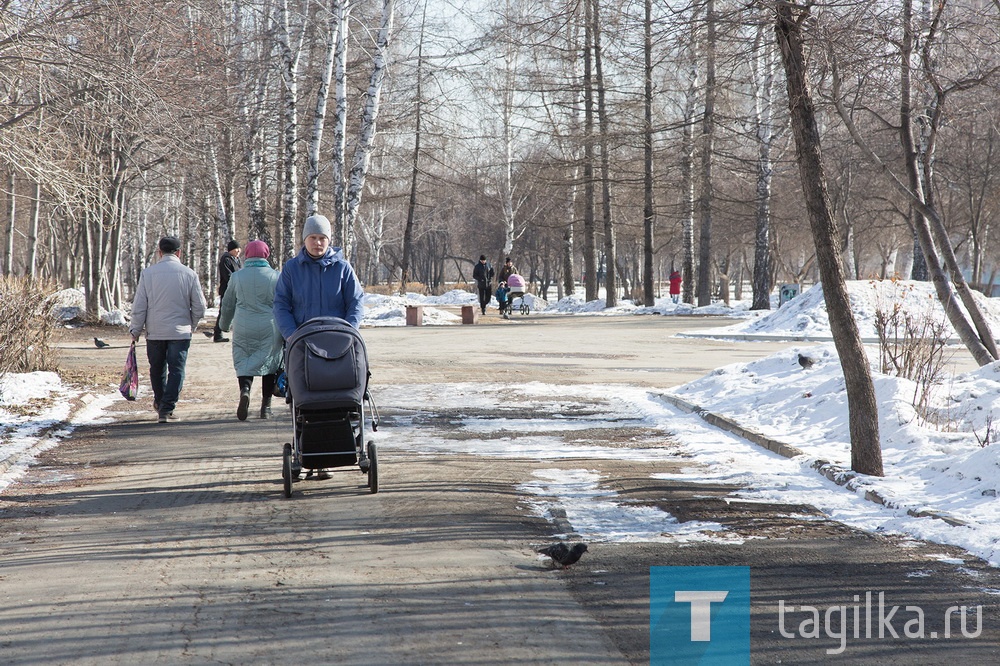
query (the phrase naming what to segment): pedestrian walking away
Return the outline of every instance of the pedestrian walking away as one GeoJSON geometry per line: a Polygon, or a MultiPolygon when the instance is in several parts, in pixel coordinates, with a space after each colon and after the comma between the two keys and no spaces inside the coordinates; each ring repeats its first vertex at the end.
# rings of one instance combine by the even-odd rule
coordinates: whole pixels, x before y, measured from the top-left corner
{"type": "Polygon", "coordinates": [[[192,334],[206,311],[206,303],[197,274],[180,261],[181,242],[176,237],[166,236],[158,242],[158,262],[143,269],[137,286],[132,308],[132,317],[129,330],[133,340],[137,342],[144,329],[146,333],[146,351],[150,369],[150,381],[159,423],[166,423],[172,416],[183,386],[186,362],[192,334]]]}
{"type": "Polygon", "coordinates": [[[268,263],[270,249],[264,241],[255,240],[246,244],[243,269],[233,274],[220,307],[219,324],[223,331],[232,331],[232,358],[240,389],[237,418],[242,421],[247,419],[254,377],[260,376],[262,394],[259,414],[261,419],[271,418],[271,403],[276,375],[282,364],[282,339],[274,319],[273,309],[275,290],[280,275],[268,263]]]}
{"type": "Polygon", "coordinates": [[[490,302],[492,295],[491,283],[494,276],[494,271],[491,265],[489,264],[485,255],[481,255],[473,271],[473,278],[477,284],[479,302],[482,314],[485,314],[487,306],[490,302]]]}
{"type": "MultiPolygon", "coordinates": [[[[228,243],[226,251],[221,256],[218,263],[218,275],[219,279],[218,294],[221,302],[225,295],[232,276],[237,271],[241,269],[242,265],[240,258],[241,251],[239,243],[235,240],[232,240],[228,243]]],[[[213,342],[228,342],[228,338],[223,337],[221,328],[217,317],[213,333],[213,342]]]]}

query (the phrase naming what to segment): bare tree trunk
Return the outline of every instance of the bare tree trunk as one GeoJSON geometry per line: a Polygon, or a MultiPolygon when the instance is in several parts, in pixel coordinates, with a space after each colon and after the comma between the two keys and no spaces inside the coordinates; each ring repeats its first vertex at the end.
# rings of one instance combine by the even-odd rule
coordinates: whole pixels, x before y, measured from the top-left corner
{"type": "Polygon", "coordinates": [[[593,0],[593,30],[595,77],[601,153],[601,177],[604,238],[606,307],[610,308],[618,305],[617,280],[617,257],[610,186],[610,146],[609,136],[610,130],[606,104],[606,93],[603,74],[603,57],[601,37],[600,0],[593,0]]]}
{"type": "Polygon", "coordinates": [[[584,97],[584,153],[583,168],[584,190],[584,220],[583,259],[585,298],[588,302],[598,298],[596,231],[595,224],[594,159],[593,126],[594,91],[593,70],[593,4],[587,0],[583,3],[585,8],[584,71],[583,77],[584,97]]]}
{"type": "Polygon", "coordinates": [[[644,0],[644,140],[643,233],[643,304],[649,308],[655,304],[653,267],[654,263],[654,230],[655,214],[653,194],[654,181],[653,168],[653,135],[652,112],[653,93],[652,76],[652,0],[644,0]]]}
{"type": "Polygon", "coordinates": [[[283,143],[284,186],[282,216],[280,228],[287,250],[291,241],[297,237],[298,201],[297,197],[298,183],[297,177],[298,145],[297,84],[299,54],[298,49],[292,47],[290,23],[287,0],[281,0],[279,7],[278,43],[282,61],[283,125],[284,138],[283,143]]]}
{"type": "Polygon", "coordinates": [[[809,14],[789,2],[779,0],[777,4],[776,31],[785,71],[792,128],[796,143],[798,165],[816,249],[817,260],[832,333],[844,376],[848,401],[852,469],[863,474],[883,476],[883,467],[880,445],[877,403],[868,360],[854,318],[845,283],[838,239],[829,201],[814,107],[807,81],[805,60],[802,45],[801,23],[809,14]],[[793,16],[793,9],[800,11],[797,17],[793,16]]]}
{"type": "Polygon", "coordinates": [[[422,99],[423,51],[427,9],[427,1],[423,5],[423,11],[417,57],[414,144],[411,175],[410,191],[403,237],[399,295],[405,295],[410,275],[410,267],[413,233],[415,222],[415,213],[417,205],[418,187],[420,169],[419,165],[422,134],[422,113],[423,103],[422,99]]]}
{"type": "Polygon", "coordinates": [[[705,89],[705,104],[702,124],[701,149],[701,192],[699,198],[700,228],[699,239],[698,294],[698,306],[706,306],[711,304],[711,240],[712,208],[714,197],[713,172],[714,152],[715,118],[714,112],[716,92],[715,80],[716,28],[715,0],[706,0],[706,24],[707,32],[705,54],[705,68],[706,72],[705,89]]]}
{"type": "Polygon", "coordinates": [[[769,39],[766,24],[762,21],[758,28],[753,59],[756,80],[755,115],[758,145],[757,176],[756,185],[757,211],[755,229],[754,259],[751,310],[770,310],[771,274],[770,222],[771,185],[773,170],[771,155],[772,143],[774,139],[772,106],[774,71],[775,67],[773,41],[769,39]]]}
{"type": "Polygon", "coordinates": [[[394,10],[394,0],[383,0],[383,4],[380,28],[378,32],[372,72],[366,96],[358,142],[354,155],[347,192],[344,236],[345,236],[344,254],[348,257],[352,242],[354,222],[361,199],[375,135],[382,85],[387,64],[388,48],[392,29],[394,10]]]}
{"type": "MultiPolygon", "coordinates": [[[[335,8],[328,20],[328,39],[326,55],[323,67],[320,71],[312,127],[307,156],[308,162],[305,200],[307,217],[317,213],[319,205],[319,193],[320,151],[322,144],[330,84],[334,70],[340,26],[335,8]]],[[[331,212],[336,221],[336,215],[331,212]]],[[[335,2],[335,6],[341,3],[335,2]]]]}
{"type": "Polygon", "coordinates": [[[4,276],[12,276],[13,274],[14,239],[16,231],[15,223],[16,215],[16,176],[13,168],[9,172],[7,184],[8,203],[8,207],[7,211],[8,215],[7,236],[4,254],[4,265],[3,272],[4,276]]]}
{"type": "Polygon", "coordinates": [[[33,280],[38,276],[37,255],[38,234],[41,209],[41,199],[42,191],[40,182],[36,180],[34,184],[31,213],[29,227],[27,273],[33,280]]]}
{"type": "Polygon", "coordinates": [[[682,186],[684,201],[684,215],[682,225],[682,299],[684,303],[694,304],[694,264],[695,246],[694,239],[695,205],[694,163],[695,155],[694,128],[699,69],[698,62],[698,30],[696,16],[692,16],[688,50],[688,86],[686,92],[681,158],[682,186]]]}
{"type": "Polygon", "coordinates": [[[331,176],[333,184],[333,203],[334,229],[338,245],[343,247],[347,244],[344,229],[346,198],[346,139],[347,109],[347,39],[349,27],[349,17],[351,5],[349,0],[336,0],[335,12],[339,28],[337,35],[335,54],[335,90],[336,106],[334,115],[331,166],[331,176]]]}

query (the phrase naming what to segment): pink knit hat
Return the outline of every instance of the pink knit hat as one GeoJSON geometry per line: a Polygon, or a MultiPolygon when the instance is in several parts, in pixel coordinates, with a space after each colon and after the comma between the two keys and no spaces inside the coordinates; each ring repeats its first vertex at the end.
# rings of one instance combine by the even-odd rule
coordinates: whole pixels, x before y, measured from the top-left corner
{"type": "Polygon", "coordinates": [[[268,258],[270,254],[269,246],[263,241],[259,240],[255,240],[248,243],[245,248],[245,254],[246,258],[268,258]]]}

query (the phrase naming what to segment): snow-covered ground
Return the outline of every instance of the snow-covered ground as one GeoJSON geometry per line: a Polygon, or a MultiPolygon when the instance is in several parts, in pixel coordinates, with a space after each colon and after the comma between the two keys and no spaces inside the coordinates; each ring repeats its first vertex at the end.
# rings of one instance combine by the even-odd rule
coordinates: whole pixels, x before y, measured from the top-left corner
{"type": "MultiPolygon", "coordinates": [[[[585,467],[567,469],[567,459],[668,459],[677,452],[659,448],[632,448],[567,445],[567,430],[621,427],[624,420],[660,432],[681,446],[692,465],[683,474],[656,476],[698,483],[729,483],[746,488],[738,495],[753,501],[811,504],[836,520],[864,529],[898,533],[959,546],[995,564],[1000,564],[1000,445],[1000,422],[993,424],[994,414],[1000,412],[1000,362],[952,377],[934,387],[929,399],[933,423],[919,416],[913,406],[914,383],[876,374],[885,477],[859,479],[856,492],[832,483],[812,469],[811,461],[821,459],[849,467],[850,449],[843,379],[833,345],[828,343],[830,332],[820,288],[811,288],[776,311],[751,313],[743,303],[696,308],[664,299],[649,309],[626,304],[612,310],[571,297],[550,305],[533,298],[531,314],[621,315],[722,314],[741,317],[742,321],[701,334],[719,338],[786,337],[804,340],[803,345],[756,362],[730,365],[672,391],[673,395],[800,449],[805,455],[788,460],[705,424],[699,417],[680,412],[655,391],[594,386],[504,385],[418,386],[380,390],[380,404],[404,411],[476,411],[477,406],[495,406],[497,391],[510,389],[511,400],[550,414],[588,413],[586,418],[506,418],[502,426],[469,416],[457,425],[465,436],[447,440],[427,437],[417,423],[403,419],[373,435],[385,449],[405,448],[435,456],[456,452],[537,460],[534,476],[519,487],[527,506],[544,516],[562,508],[574,531],[591,541],[708,540],[731,542],[738,540],[715,523],[680,524],[663,512],[621,502],[601,485],[600,474],[585,467]],[[942,520],[911,517],[906,510],[944,511],[968,524],[956,527],[942,520]],[[874,489],[892,505],[887,508],[863,499],[865,489],[874,489]],[[799,352],[816,361],[807,369],[798,364],[799,352]]],[[[0,446],[0,460],[24,452],[23,460],[0,476],[0,489],[22,472],[44,426],[66,419],[70,394],[50,372],[6,377],[0,385],[0,421],[12,430],[0,446]],[[46,394],[54,399],[40,416],[19,417],[20,406],[46,394]]],[[[937,318],[940,312],[929,286],[918,282],[849,282],[853,310],[863,336],[873,338],[875,313],[896,308],[937,318]]],[[[423,305],[426,325],[458,323],[459,317],[443,308],[476,302],[473,293],[454,291],[442,296],[367,296],[364,326],[404,325],[406,305],[423,305]]],[[[71,436],[75,424],[104,418],[101,412],[116,396],[100,397],[52,436],[52,442],[71,436]]],[[[1000,308],[995,300],[983,299],[995,331],[1000,331],[1000,308]]],[[[869,348],[874,368],[878,349],[869,348]]]]}

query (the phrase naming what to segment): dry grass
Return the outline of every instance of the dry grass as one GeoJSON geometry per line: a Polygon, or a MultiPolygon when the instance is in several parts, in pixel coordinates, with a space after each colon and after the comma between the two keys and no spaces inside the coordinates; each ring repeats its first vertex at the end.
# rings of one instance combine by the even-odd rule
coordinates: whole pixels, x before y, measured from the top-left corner
{"type": "MultiPolygon", "coordinates": [[[[437,287],[433,289],[429,288],[426,284],[418,282],[408,282],[406,291],[410,293],[414,293],[432,296],[439,296],[455,289],[467,291],[471,293],[475,293],[476,289],[475,285],[467,283],[448,283],[437,287]]],[[[366,285],[365,288],[366,293],[390,296],[393,295],[398,295],[399,283],[395,282],[390,284],[366,285]]]]}
{"type": "Polygon", "coordinates": [[[0,375],[10,372],[30,372],[42,370],[54,370],[56,366],[54,350],[51,345],[55,322],[49,314],[50,306],[48,296],[55,292],[54,286],[49,283],[14,277],[0,278],[0,375]]]}

